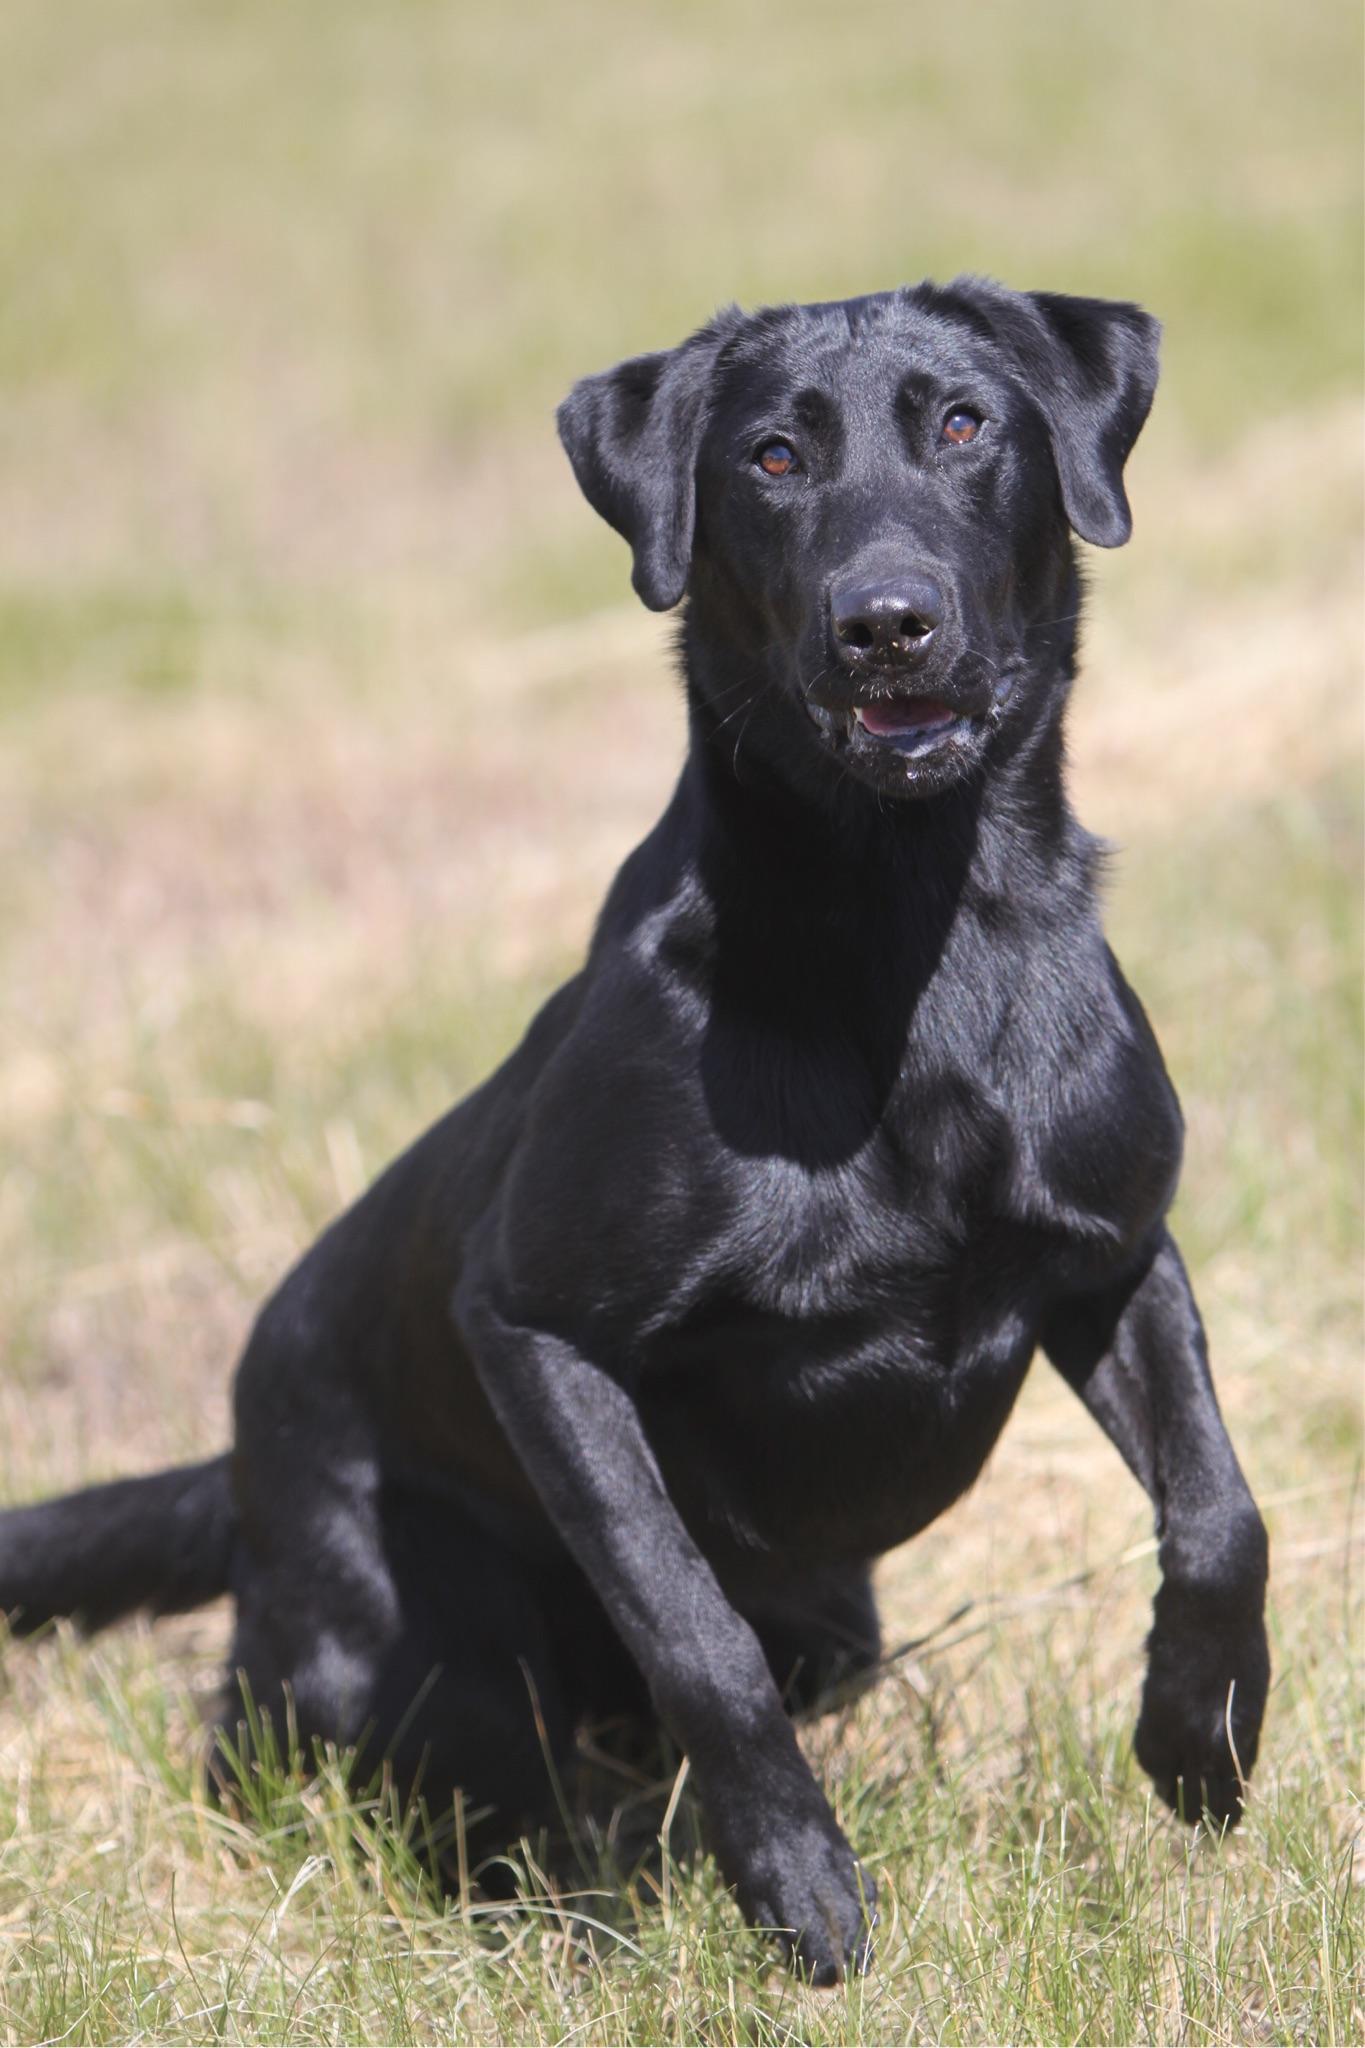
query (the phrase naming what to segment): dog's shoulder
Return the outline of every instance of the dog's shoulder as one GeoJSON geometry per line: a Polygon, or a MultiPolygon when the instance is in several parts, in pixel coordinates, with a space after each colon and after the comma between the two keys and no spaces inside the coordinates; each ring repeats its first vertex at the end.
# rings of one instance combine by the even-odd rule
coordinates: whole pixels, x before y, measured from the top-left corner
{"type": "Polygon", "coordinates": [[[1064,976],[1045,950],[1016,979],[995,1050],[996,1084],[1007,1110],[1010,1144],[1000,1204],[1005,1215],[1064,1244],[1084,1264],[1123,1258],[1148,1235],[1172,1200],[1182,1157],[1184,1120],[1151,1025],[1097,925],[1064,976]]]}

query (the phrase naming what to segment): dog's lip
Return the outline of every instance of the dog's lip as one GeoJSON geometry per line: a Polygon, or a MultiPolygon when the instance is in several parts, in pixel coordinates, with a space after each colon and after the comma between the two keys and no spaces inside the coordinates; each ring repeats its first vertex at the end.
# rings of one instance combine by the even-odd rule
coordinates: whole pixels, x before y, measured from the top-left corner
{"type": "Polygon", "coordinates": [[[908,677],[890,672],[869,674],[855,681],[826,670],[801,690],[808,709],[823,721],[835,721],[851,731],[860,726],[871,735],[888,735],[897,730],[921,729],[953,719],[972,721],[989,712],[997,695],[986,678],[949,675],[908,677]]]}
{"type": "Polygon", "coordinates": [[[807,709],[826,745],[848,758],[861,758],[864,763],[897,761],[901,774],[913,777],[927,773],[932,761],[969,751],[988,725],[988,713],[942,699],[908,693],[889,693],[850,705],[827,707],[807,701],[807,709]]]}
{"type": "Polygon", "coordinates": [[[943,729],[965,716],[963,710],[943,699],[908,693],[898,693],[851,706],[851,718],[874,738],[894,738],[943,729]]]}

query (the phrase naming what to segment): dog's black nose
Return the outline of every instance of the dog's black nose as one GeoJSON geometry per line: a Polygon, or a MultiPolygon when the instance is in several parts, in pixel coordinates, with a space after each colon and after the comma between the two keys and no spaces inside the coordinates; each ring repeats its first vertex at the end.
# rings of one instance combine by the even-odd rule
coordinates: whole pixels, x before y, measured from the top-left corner
{"type": "Polygon", "coordinates": [[[944,600],[938,584],[926,574],[910,573],[891,581],[833,590],[829,601],[834,644],[843,662],[854,667],[911,665],[924,656],[944,616],[944,600]]]}

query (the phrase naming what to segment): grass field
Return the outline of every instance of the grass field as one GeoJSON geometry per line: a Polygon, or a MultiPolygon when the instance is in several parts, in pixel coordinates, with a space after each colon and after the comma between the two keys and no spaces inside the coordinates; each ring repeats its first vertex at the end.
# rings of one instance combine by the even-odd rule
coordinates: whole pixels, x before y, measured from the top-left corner
{"type": "Polygon", "coordinates": [[[665,623],[628,608],[624,551],[576,498],[548,414],[575,374],[678,335],[725,298],[812,297],[962,269],[1143,299],[1167,320],[1166,383],[1131,473],[1137,535],[1125,554],[1097,560],[1072,749],[1081,815],[1115,842],[1110,929],[1161,1034],[1190,1122],[1179,1227],[1206,1311],[1225,1408],[1272,1532],[1274,1693],[1248,1821],[1227,1843],[1182,1835],[1150,1802],[1128,1748],[1154,1571],[1147,1507],[1107,1444],[1042,1365],[973,1496],[880,1572],[890,1638],[925,1638],[859,1705],[808,1738],[886,1904],[876,1974],[841,1993],[802,1992],[749,1934],[698,1854],[686,1786],[619,1784],[616,1830],[586,1828],[573,1896],[529,1866],[521,1912],[425,1895],[403,1836],[335,1779],[276,1787],[253,1831],[204,1802],[194,1764],[226,1615],[6,1649],[0,1698],[0,2031],[6,2041],[1338,2042],[1365,2030],[1361,1480],[1359,25],[1337,4],[985,8],[966,19],[871,5],[470,6],[11,0],[0,87],[0,1499],[207,1453],[225,1441],[227,1373],[257,1301],[320,1224],[420,1127],[497,1059],[584,943],[596,897],[671,785],[682,735],[665,623]]]}

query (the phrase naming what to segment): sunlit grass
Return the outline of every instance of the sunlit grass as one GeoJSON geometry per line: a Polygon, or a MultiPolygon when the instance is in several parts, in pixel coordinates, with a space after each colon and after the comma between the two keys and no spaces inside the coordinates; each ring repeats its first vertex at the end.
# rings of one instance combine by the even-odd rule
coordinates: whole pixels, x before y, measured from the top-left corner
{"type": "MultiPolygon", "coordinates": [[[[521,1904],[510,1908],[471,1891],[440,1900],[424,1882],[421,1829],[397,1821],[379,1792],[355,1789],[339,1759],[305,1783],[279,1761],[256,1771],[248,1811],[206,1803],[188,1765],[187,1706],[165,1682],[166,1659],[146,1637],[122,1637],[96,1650],[31,1649],[21,1692],[44,1705],[21,1782],[0,1785],[0,1907],[13,1934],[3,2010],[15,2038],[324,2040],[563,2039],[580,2025],[602,2040],[993,2040],[1349,2040],[1359,2027],[1360,1941],[1345,1767],[1358,1759],[1359,1679],[1299,1614],[1278,1614],[1280,1763],[1236,1838],[1223,1843],[1180,1832],[1150,1801],[1128,1753],[1125,1691],[1096,1684],[1060,1641],[1075,1604],[1053,1618],[990,1624],[967,1645],[921,1653],[909,1687],[889,1678],[870,1700],[809,1738],[845,1824],[879,1880],[884,1905],[876,1973],[839,1994],[804,1993],[742,1926],[707,1862],[675,1847],[694,1833],[685,1789],[680,1807],[667,1780],[629,1795],[637,1826],[673,1817],[669,1849],[641,1855],[582,1825],[574,1860],[521,1845],[521,1904]],[[84,1789],[79,1816],[69,1810],[73,1766],[84,1789]]],[[[1122,1624],[1131,1601],[1100,1591],[1085,1629],[1122,1624]]]]}

